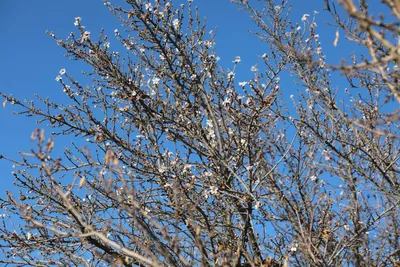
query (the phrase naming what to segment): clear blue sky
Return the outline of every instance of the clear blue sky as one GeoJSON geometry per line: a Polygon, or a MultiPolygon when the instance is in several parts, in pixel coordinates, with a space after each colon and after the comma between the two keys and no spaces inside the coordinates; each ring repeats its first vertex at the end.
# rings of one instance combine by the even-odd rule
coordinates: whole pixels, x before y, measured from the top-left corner
{"type": "MultiPolygon", "coordinates": [[[[54,80],[60,69],[65,68],[79,80],[80,65],[63,57],[64,52],[62,48],[58,47],[52,38],[45,34],[45,30],[51,30],[59,37],[67,37],[71,31],[75,31],[74,18],[78,16],[82,18],[82,22],[92,34],[97,34],[103,27],[109,36],[113,36],[113,30],[117,28],[121,29],[118,22],[109,12],[101,1],[93,1],[71,0],[66,1],[54,0],[28,1],[16,0],[0,1],[0,35],[2,40],[0,44],[0,91],[8,94],[12,94],[19,99],[34,99],[34,94],[52,98],[57,102],[63,102],[63,96],[61,86],[54,80]]],[[[266,45],[260,42],[255,35],[250,34],[247,30],[255,27],[245,12],[236,11],[238,7],[227,0],[194,0],[194,4],[199,6],[201,15],[207,17],[208,30],[218,27],[217,34],[217,52],[224,67],[230,67],[235,56],[241,56],[242,61],[237,70],[239,77],[250,77],[250,67],[260,61],[258,57],[266,51],[266,45]]],[[[35,118],[28,118],[21,116],[12,116],[15,107],[8,104],[6,109],[0,108],[0,154],[16,157],[16,151],[29,151],[34,145],[29,138],[32,131],[38,127],[45,127],[45,125],[36,125],[35,118]]],[[[323,0],[296,1],[292,15],[292,21],[301,21],[301,17],[305,13],[313,14],[313,10],[320,10],[317,22],[323,46],[328,55],[328,62],[332,57],[332,49],[336,49],[334,56],[337,61],[347,48],[340,45],[336,48],[332,45],[335,29],[324,24],[329,18],[322,12],[323,0]]],[[[11,174],[12,168],[10,162],[0,161],[1,177],[0,195],[4,196],[5,190],[11,189],[13,178],[11,174]]],[[[184,0],[174,1],[174,3],[187,2],[184,0]]],[[[114,38],[110,38],[111,46],[114,38]]],[[[296,90],[296,88],[291,88],[287,90],[296,90]]]]}

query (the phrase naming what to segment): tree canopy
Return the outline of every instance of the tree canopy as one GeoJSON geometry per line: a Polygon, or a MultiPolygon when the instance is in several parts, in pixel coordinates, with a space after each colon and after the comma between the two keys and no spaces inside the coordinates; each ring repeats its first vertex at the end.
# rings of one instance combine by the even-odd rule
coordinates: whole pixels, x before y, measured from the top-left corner
{"type": "Polygon", "coordinates": [[[76,31],[62,40],[52,32],[47,33],[66,51],[67,58],[84,62],[91,70],[81,74],[90,84],[84,84],[63,69],[57,79],[66,97],[62,103],[39,97],[33,101],[23,101],[3,92],[3,107],[13,104],[17,114],[35,117],[41,125],[30,137],[38,144],[29,152],[21,154],[21,159],[0,156],[17,167],[13,174],[20,195],[9,193],[1,200],[0,263],[10,266],[362,266],[400,266],[399,228],[400,176],[399,160],[400,46],[400,0],[384,0],[380,4],[386,13],[378,14],[363,0],[319,1],[326,6],[320,13],[329,14],[336,35],[331,37],[334,47],[340,42],[351,42],[358,50],[336,65],[327,61],[318,35],[317,12],[298,18],[291,17],[291,1],[274,1],[232,0],[239,10],[248,14],[258,28],[254,33],[267,48],[266,53],[258,56],[261,63],[251,69],[253,78],[243,82],[235,79],[239,56],[233,60],[231,70],[221,67],[215,48],[215,33],[207,27],[193,0],[181,5],[165,0],[128,0],[119,7],[105,1],[110,14],[118,18],[125,28],[110,34],[100,30],[98,36],[85,28],[80,17],[75,18],[76,31]],[[72,140],[62,153],[56,142],[63,135],[72,140]],[[114,51],[110,45],[111,37],[120,41],[121,49],[114,51]],[[295,90],[284,89],[282,79],[290,80],[295,90]],[[335,79],[343,81],[339,86],[335,79]]]}

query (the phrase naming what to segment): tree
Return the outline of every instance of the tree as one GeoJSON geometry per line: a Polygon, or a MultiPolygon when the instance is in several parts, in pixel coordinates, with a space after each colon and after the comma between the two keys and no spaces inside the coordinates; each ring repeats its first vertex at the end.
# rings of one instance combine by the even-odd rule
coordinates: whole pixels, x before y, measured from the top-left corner
{"type": "Polygon", "coordinates": [[[289,1],[277,2],[265,0],[263,9],[251,1],[232,1],[249,14],[260,30],[256,33],[271,51],[262,56],[263,66],[253,68],[254,78],[238,84],[235,78],[235,69],[226,71],[220,67],[215,50],[215,34],[210,34],[191,3],[175,7],[171,2],[128,0],[124,6],[117,7],[105,2],[112,14],[120,19],[127,31],[114,33],[124,48],[124,52],[111,51],[107,35],[101,31],[97,42],[83,26],[80,18],[75,18],[79,36],[72,33],[65,41],[48,32],[72,59],[82,61],[91,67],[92,86],[86,87],[62,70],[58,79],[67,97],[64,104],[40,98],[35,102],[24,102],[3,93],[4,103],[11,102],[23,110],[19,113],[37,117],[47,127],[55,128],[51,134],[69,136],[77,141],[61,155],[52,150],[56,142],[39,129],[31,133],[38,146],[19,160],[1,156],[17,166],[14,177],[20,196],[8,193],[8,197],[0,200],[3,212],[0,241],[4,264],[23,266],[337,266],[398,266],[400,260],[399,233],[400,174],[399,163],[399,77],[400,47],[397,41],[399,34],[400,4],[399,0],[384,0],[381,5],[389,10],[384,16],[377,16],[364,0],[357,5],[351,0],[338,1],[347,15],[343,15],[339,4],[325,0],[325,11],[331,14],[337,31],[334,46],[339,40],[339,34],[344,34],[349,42],[354,42],[369,56],[351,55],[352,62],[333,65],[326,61],[319,40],[315,17],[305,14],[300,22],[291,22],[289,1]],[[287,101],[287,91],[281,89],[280,76],[290,77],[300,90],[287,101]],[[340,72],[350,89],[336,88],[333,76],[340,72]]]}

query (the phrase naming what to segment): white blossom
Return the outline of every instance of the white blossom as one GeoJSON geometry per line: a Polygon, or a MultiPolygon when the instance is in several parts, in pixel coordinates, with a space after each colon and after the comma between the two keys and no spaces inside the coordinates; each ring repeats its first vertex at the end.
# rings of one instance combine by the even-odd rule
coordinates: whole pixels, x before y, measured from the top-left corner
{"type": "Polygon", "coordinates": [[[241,62],[241,60],[240,56],[236,56],[235,60],[232,62],[236,64],[241,62]]]}
{"type": "Polygon", "coordinates": [[[66,69],[64,68],[60,70],[59,73],[61,75],[65,75],[66,71],[66,69]]]}
{"type": "Polygon", "coordinates": [[[74,25],[77,26],[80,24],[81,18],[80,17],[76,17],[75,20],[74,25]]]}
{"type": "Polygon", "coordinates": [[[179,19],[174,19],[172,23],[173,26],[175,30],[179,30],[180,27],[180,23],[179,19]]]}
{"type": "Polygon", "coordinates": [[[301,20],[304,22],[308,20],[308,17],[311,15],[307,14],[305,14],[303,15],[301,20]]]}
{"type": "Polygon", "coordinates": [[[159,85],[160,79],[158,77],[154,77],[152,80],[153,85],[159,85]]]}
{"type": "Polygon", "coordinates": [[[90,40],[90,32],[89,31],[85,31],[82,35],[81,39],[81,43],[82,42],[90,40]]]}
{"type": "Polygon", "coordinates": [[[331,159],[331,152],[325,149],[324,149],[321,154],[324,156],[326,161],[330,161],[331,159]]]}
{"type": "Polygon", "coordinates": [[[218,188],[215,186],[210,186],[210,192],[212,195],[216,195],[218,192],[218,188]]]}
{"type": "Polygon", "coordinates": [[[152,4],[150,3],[146,3],[145,5],[145,9],[148,11],[150,11],[152,8],[152,4]]]}

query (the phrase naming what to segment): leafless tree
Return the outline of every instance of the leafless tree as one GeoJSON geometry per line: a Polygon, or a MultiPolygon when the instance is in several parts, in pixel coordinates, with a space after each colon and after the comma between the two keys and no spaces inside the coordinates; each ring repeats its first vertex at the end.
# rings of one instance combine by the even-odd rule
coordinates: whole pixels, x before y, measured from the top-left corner
{"type": "Polygon", "coordinates": [[[62,69],[58,79],[67,99],[61,104],[40,97],[35,101],[22,101],[3,93],[4,101],[18,106],[20,114],[37,117],[44,126],[53,128],[49,139],[40,128],[31,134],[38,146],[18,160],[1,155],[15,165],[15,185],[21,194],[0,199],[2,211],[0,238],[1,263],[16,266],[323,266],[400,266],[399,228],[400,178],[399,122],[400,0],[383,0],[380,5],[388,11],[383,15],[375,14],[364,0],[321,1],[332,18],[331,23],[337,34],[331,38],[334,46],[341,42],[355,43],[365,53],[363,57],[356,53],[338,65],[327,63],[319,39],[316,14],[292,19],[290,2],[265,0],[263,9],[257,1],[234,1],[242,12],[247,12],[259,28],[255,33],[269,48],[269,52],[261,56],[262,64],[252,68],[255,77],[246,82],[235,81],[235,69],[241,58],[235,58],[231,71],[220,68],[215,48],[215,37],[202,21],[192,2],[179,6],[165,0],[153,1],[129,0],[120,8],[105,2],[112,14],[120,19],[126,30],[113,33],[124,49],[111,51],[110,38],[102,31],[96,39],[83,27],[80,17],[75,20],[78,31],[64,40],[48,32],[72,59],[89,64],[91,84],[86,87],[62,69]],[[61,135],[73,138],[74,142],[61,155],[53,149],[61,135]],[[290,77],[296,92],[282,87],[280,77],[290,77]],[[333,75],[346,81],[346,88],[334,82],[333,75]]]}

